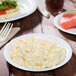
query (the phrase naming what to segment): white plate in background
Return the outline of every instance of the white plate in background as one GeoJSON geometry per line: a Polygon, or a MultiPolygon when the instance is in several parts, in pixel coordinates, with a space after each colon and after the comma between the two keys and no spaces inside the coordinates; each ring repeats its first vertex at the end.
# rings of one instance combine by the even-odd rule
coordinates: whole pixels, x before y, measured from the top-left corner
{"type": "MultiPolygon", "coordinates": [[[[63,13],[62,13],[58,15],[54,18],[54,25],[59,29],[64,32],[74,35],[76,35],[76,28],[66,29],[62,29],[64,28],[60,27],[59,22],[61,18],[63,15],[63,13]]],[[[68,12],[67,10],[66,12],[68,12]]],[[[70,11],[71,11],[71,10],[70,9],[70,11]]]]}
{"type": "Polygon", "coordinates": [[[36,72],[46,71],[55,69],[60,67],[67,63],[70,59],[72,55],[72,49],[71,48],[66,41],[62,40],[62,39],[55,36],[50,35],[46,34],[26,34],[28,35],[23,35],[12,40],[5,46],[4,52],[4,56],[7,62],[14,66],[14,67],[24,70],[36,72]],[[10,45],[14,43],[18,40],[23,39],[27,37],[31,37],[29,36],[34,36],[40,38],[44,38],[50,41],[53,41],[57,43],[55,44],[62,46],[66,48],[66,56],[64,60],[65,61],[63,61],[58,65],[51,68],[39,69],[32,69],[21,66],[17,64],[10,59],[9,53],[11,50],[10,49],[10,45]]]}
{"type": "Polygon", "coordinates": [[[31,14],[37,9],[37,5],[35,0],[19,0],[18,2],[18,6],[20,9],[20,10],[19,14],[11,18],[5,19],[0,19],[0,23],[4,23],[5,22],[17,20],[25,17],[31,14]]]}

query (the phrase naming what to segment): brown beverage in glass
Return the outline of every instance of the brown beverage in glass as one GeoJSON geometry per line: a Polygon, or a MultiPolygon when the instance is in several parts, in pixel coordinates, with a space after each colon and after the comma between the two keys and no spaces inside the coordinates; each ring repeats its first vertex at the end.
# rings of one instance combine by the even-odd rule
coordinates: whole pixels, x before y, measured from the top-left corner
{"type": "Polygon", "coordinates": [[[46,6],[48,11],[52,13],[61,13],[59,12],[63,11],[64,0],[46,0],[46,6]]]}

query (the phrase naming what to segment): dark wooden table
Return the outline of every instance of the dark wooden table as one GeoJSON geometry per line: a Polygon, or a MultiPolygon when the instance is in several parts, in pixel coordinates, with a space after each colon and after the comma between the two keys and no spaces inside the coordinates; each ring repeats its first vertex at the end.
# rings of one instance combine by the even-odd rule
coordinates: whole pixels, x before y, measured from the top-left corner
{"type": "MultiPolygon", "coordinates": [[[[65,33],[59,30],[55,27],[54,26],[53,22],[54,18],[53,14],[52,16],[51,14],[50,19],[46,19],[46,18],[42,16],[38,10],[35,11],[35,12],[27,17],[24,18],[13,22],[14,23],[14,27],[16,26],[21,27],[21,29],[12,39],[21,35],[31,33],[41,33],[46,34],[55,35],[63,39],[67,42],[68,42],[72,49],[73,53],[71,60],[66,64],[63,66],[55,70],[50,71],[46,72],[37,73],[25,71],[23,71],[14,67],[7,63],[3,55],[3,51],[4,47],[2,49],[1,47],[0,54],[0,76],[76,76],[76,36],[65,33]]],[[[69,4],[65,3],[65,6],[64,8],[68,9],[68,8],[72,8],[71,7],[67,6],[67,8],[66,8],[66,4],[67,5],[69,4]]],[[[0,28],[2,25],[4,24],[0,24],[0,28]]]]}

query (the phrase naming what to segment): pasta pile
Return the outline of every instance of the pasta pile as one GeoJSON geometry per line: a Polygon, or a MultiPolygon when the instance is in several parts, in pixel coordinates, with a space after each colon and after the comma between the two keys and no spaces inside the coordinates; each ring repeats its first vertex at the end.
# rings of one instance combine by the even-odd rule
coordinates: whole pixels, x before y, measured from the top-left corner
{"type": "Polygon", "coordinates": [[[9,52],[10,57],[12,60],[12,61],[21,66],[28,68],[36,69],[40,69],[51,68],[61,63],[63,58],[64,59],[65,59],[66,53],[66,49],[63,47],[59,46],[54,42],[52,42],[48,40],[43,38],[39,38],[32,36],[31,37],[25,38],[21,40],[16,41],[16,43],[14,43],[11,45],[10,46],[10,54],[9,52]]]}

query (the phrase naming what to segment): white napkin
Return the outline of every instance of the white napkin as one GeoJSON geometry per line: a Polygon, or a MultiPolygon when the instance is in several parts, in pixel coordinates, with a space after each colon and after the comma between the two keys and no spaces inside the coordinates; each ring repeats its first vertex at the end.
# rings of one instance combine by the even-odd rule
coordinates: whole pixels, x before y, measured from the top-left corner
{"type": "Polygon", "coordinates": [[[51,17],[50,16],[50,14],[47,10],[46,7],[45,0],[36,0],[38,8],[38,9],[42,14],[44,16],[47,18],[51,17]]]}
{"type": "Polygon", "coordinates": [[[0,42],[0,48],[12,38],[20,29],[20,27],[15,27],[14,29],[13,27],[9,35],[5,41],[4,42],[0,42]]]}

